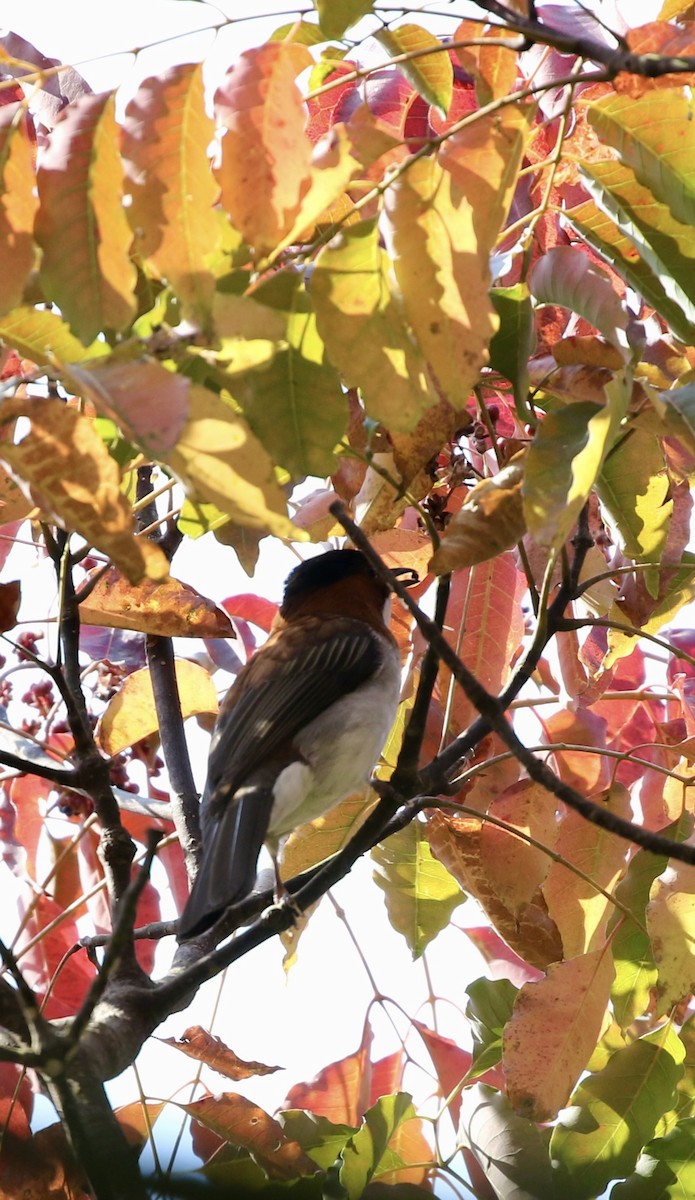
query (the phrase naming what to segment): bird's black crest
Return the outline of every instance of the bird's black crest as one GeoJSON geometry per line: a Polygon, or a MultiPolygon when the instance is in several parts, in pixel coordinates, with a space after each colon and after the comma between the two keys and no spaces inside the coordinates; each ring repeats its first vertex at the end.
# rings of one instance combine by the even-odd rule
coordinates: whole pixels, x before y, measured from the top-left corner
{"type": "Polygon", "coordinates": [[[306,594],[348,579],[360,576],[367,576],[383,589],[384,599],[388,594],[388,589],[385,584],[380,583],[364,555],[358,551],[345,549],[331,550],[299,564],[289,575],[286,582],[281,612],[306,594]]]}

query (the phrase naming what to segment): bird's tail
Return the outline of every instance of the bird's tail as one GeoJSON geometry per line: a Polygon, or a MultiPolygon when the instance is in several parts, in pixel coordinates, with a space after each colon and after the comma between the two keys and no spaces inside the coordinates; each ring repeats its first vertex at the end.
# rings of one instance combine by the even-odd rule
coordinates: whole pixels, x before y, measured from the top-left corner
{"type": "Polygon", "coordinates": [[[238,791],[233,800],[218,808],[214,818],[209,815],[203,826],[203,851],[201,863],[185,908],[179,920],[178,938],[180,942],[199,935],[211,927],[228,907],[246,897],[253,889],[256,877],[257,860],[267,832],[273,801],[272,787],[252,785],[238,791]]]}

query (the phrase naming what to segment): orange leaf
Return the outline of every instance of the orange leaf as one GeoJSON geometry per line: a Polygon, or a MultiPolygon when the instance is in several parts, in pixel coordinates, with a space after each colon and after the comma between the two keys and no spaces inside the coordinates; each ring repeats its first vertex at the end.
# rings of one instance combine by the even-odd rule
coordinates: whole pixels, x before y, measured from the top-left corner
{"type": "MultiPolygon", "coordinates": [[[[695,29],[692,19],[688,20],[686,15],[686,21],[679,26],[662,21],[655,21],[625,32],[629,50],[636,54],[677,58],[695,56],[695,29]]],[[[621,72],[612,83],[616,92],[623,92],[635,98],[655,89],[692,87],[695,82],[695,72],[678,73],[650,78],[621,72]]]]}
{"type": "MultiPolygon", "coordinates": [[[[99,722],[97,730],[97,740],[106,754],[112,756],[159,730],[159,720],[155,706],[150,673],[147,667],[129,674],[120,690],[110,701],[99,722]]],[[[216,715],[218,707],[217,692],[208,672],[196,663],[183,659],[175,661],[176,678],[184,720],[193,715],[203,714],[216,715]]]]}
{"type": "Polygon", "coordinates": [[[25,284],[34,262],[33,225],[38,202],[35,196],[34,148],[31,141],[26,111],[23,106],[7,105],[0,108],[0,194],[2,198],[0,205],[0,243],[3,248],[3,263],[0,275],[0,313],[5,313],[21,303],[25,284]]]}
{"type": "Polygon", "coordinates": [[[184,1031],[180,1039],[172,1038],[157,1039],[179,1050],[190,1057],[201,1061],[221,1075],[235,1081],[274,1073],[283,1068],[275,1066],[270,1066],[254,1061],[249,1062],[240,1058],[223,1042],[200,1026],[191,1026],[184,1031]]]}
{"type": "Polygon", "coordinates": [[[506,1024],[503,1035],[503,1061],[509,1099],[515,1110],[528,1119],[541,1122],[551,1120],[566,1102],[575,1083],[586,1065],[600,1035],[605,1016],[614,970],[610,949],[605,946],[595,952],[551,965],[545,979],[523,985],[516,998],[512,1017],[506,1024]]]}
{"type": "Polygon", "coordinates": [[[491,889],[512,912],[522,911],[524,906],[533,900],[538,889],[546,877],[552,862],[547,854],[514,835],[515,827],[552,849],[557,838],[556,801],[545,789],[525,778],[514,784],[490,805],[488,814],[506,822],[510,828],[508,832],[486,822],[483,826],[481,836],[481,865],[486,873],[491,889]]]}
{"type": "Polygon", "coordinates": [[[313,1175],[316,1171],[316,1165],[304,1152],[296,1141],[287,1139],[280,1124],[260,1108],[244,1097],[233,1093],[224,1093],[216,1097],[210,1096],[182,1106],[190,1116],[235,1146],[248,1150],[271,1179],[294,1180],[303,1175],[313,1175]]]}
{"type": "Polygon", "coordinates": [[[358,1126],[362,1116],[369,1103],[369,1075],[372,1034],[370,1026],[366,1023],[361,1045],[356,1052],[323,1068],[312,1082],[296,1084],[289,1092],[283,1107],[305,1109],[317,1115],[325,1117],[334,1123],[358,1126]]]}
{"type": "Polygon", "coordinates": [[[89,593],[88,598],[80,603],[80,616],[83,624],[131,629],[167,637],[232,638],[236,636],[232,624],[220,607],[190,586],[172,578],[160,583],[147,579],[133,586],[112,566],[89,593]]]}
{"type": "Polygon", "coordinates": [[[214,277],[206,265],[206,257],[214,251],[219,237],[219,224],[213,206],[219,191],[211,173],[208,149],[215,128],[205,109],[201,64],[179,64],[160,76],[145,79],[125,110],[123,154],[131,180],[132,203],[129,216],[139,250],[169,282],[193,318],[204,319],[211,306],[214,290],[214,277]]]}
{"type": "Polygon", "coordinates": [[[185,425],[189,410],[190,381],[179,374],[168,370],[159,362],[143,359],[122,361],[114,356],[88,365],[71,365],[65,376],[67,383],[75,392],[92,401],[97,411],[113,420],[125,434],[154,457],[163,457],[176,445],[185,425]]]}
{"type": "Polygon", "coordinates": [[[302,98],[295,82],[296,75],[312,61],[307,48],[294,43],[270,43],[242,53],[238,62],[229,72],[215,96],[216,115],[225,128],[217,173],[222,192],[222,203],[246,241],[262,256],[270,252],[290,229],[298,212],[303,195],[310,185],[311,145],[305,133],[305,116],[302,98]]]}
{"type": "Polygon", "coordinates": [[[34,234],[43,251],[41,277],[47,297],[55,301],[80,339],[87,345],[104,329],[119,330],[131,321],[135,311],[134,290],[137,272],[129,257],[132,235],[122,206],[123,170],[118,148],[119,130],[115,120],[113,94],[84,94],[61,111],[42,156],[38,173],[39,207],[34,234]]]}

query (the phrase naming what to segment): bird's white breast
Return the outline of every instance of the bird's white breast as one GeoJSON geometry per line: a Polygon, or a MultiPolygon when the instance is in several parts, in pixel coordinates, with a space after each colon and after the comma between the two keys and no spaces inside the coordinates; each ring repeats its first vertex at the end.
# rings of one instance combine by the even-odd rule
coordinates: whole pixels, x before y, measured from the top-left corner
{"type": "Polygon", "coordinates": [[[382,664],[368,681],[332,705],[309,725],[293,740],[302,760],[294,762],[280,773],[274,787],[275,799],[269,832],[270,838],[276,841],[299,825],[317,819],[341,800],[364,787],[379,756],[394,719],[400,695],[400,660],[394,646],[388,643],[382,664]]]}

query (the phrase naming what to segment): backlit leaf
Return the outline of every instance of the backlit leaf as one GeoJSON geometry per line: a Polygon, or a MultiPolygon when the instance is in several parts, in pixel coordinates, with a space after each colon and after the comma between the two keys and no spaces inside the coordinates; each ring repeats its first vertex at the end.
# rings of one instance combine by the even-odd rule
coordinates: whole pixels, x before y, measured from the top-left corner
{"type": "Polygon", "coordinates": [[[165,460],[193,495],[216,505],[218,509],[243,526],[266,530],[280,537],[290,536],[297,540],[307,540],[302,531],[295,530],[287,515],[285,496],[275,478],[272,463],[267,453],[244,421],[223,398],[199,385],[191,385],[189,416],[178,443],[165,460]]]}
{"type": "Polygon", "coordinates": [[[571,1089],[585,1066],[601,1032],[614,972],[610,953],[605,946],[593,952],[550,965],[546,977],[536,983],[525,984],[520,990],[515,1001],[513,1014],[504,1031],[504,1065],[510,1102],[517,1113],[536,1121],[545,1121],[553,1118],[566,1103],[571,1089]]]}
{"type": "Polygon", "coordinates": [[[487,357],[487,345],[498,323],[488,295],[489,277],[487,254],[480,253],[475,235],[472,208],[460,194],[449,171],[443,170],[434,158],[423,158],[414,163],[407,173],[399,178],[386,194],[386,209],[389,220],[388,237],[407,318],[444,394],[453,406],[462,409],[487,357]]]}
{"type": "Polygon", "coordinates": [[[136,236],[136,248],[172,286],[188,315],[204,321],[210,309],[215,284],[208,260],[217,245],[219,226],[213,206],[219,190],[212,176],[208,152],[214,127],[205,110],[201,65],[181,64],[163,74],[145,80],[125,109],[123,153],[130,180],[131,205],[127,212],[136,236]]]}
{"type": "Polygon", "coordinates": [[[386,1158],[389,1145],[392,1138],[402,1124],[416,1116],[410,1095],[401,1092],[394,1096],[382,1096],[364,1115],[362,1128],[350,1138],[340,1157],[342,1161],[339,1174],[340,1183],[346,1190],[348,1200],[359,1200],[368,1182],[383,1173],[384,1167],[391,1165],[386,1158]]]}
{"type": "Polygon", "coordinates": [[[646,923],[658,972],[656,1014],[662,1016],[684,997],[689,997],[695,990],[695,902],[695,868],[674,860],[652,884],[646,911],[646,923]]]}
{"type": "MultiPolygon", "coordinates": [[[[630,168],[615,160],[585,165],[582,169],[582,178],[596,204],[634,248],[629,251],[622,242],[623,260],[631,263],[630,279],[649,302],[654,302],[655,306],[674,327],[689,332],[695,319],[695,287],[693,283],[693,261],[695,257],[695,231],[674,217],[665,203],[659,203],[647,187],[639,182],[630,168]],[[638,267],[634,261],[635,252],[639,255],[641,263],[638,267]]],[[[616,235],[606,231],[605,224],[599,224],[599,236],[605,237],[609,256],[613,254],[616,235]]],[[[577,211],[580,233],[583,206],[577,211]]],[[[588,232],[590,242],[592,223],[589,219],[588,232]]]]}
{"type": "Polygon", "coordinates": [[[615,1052],[603,1070],[584,1079],[572,1095],[568,1109],[561,1116],[551,1138],[551,1157],[556,1168],[556,1187],[567,1200],[579,1200],[601,1194],[610,1180],[628,1175],[633,1169],[639,1153],[652,1136],[661,1115],[672,1107],[685,1053],[684,1047],[671,1026],[667,1025],[615,1052]]]}
{"type": "Polygon", "coordinates": [[[442,864],[432,856],[429,844],[423,835],[422,826],[414,820],[404,829],[394,834],[372,851],[375,883],[384,891],[387,911],[391,925],[404,936],[414,958],[419,957],[432,939],[449,923],[452,911],[465,899],[456,882],[442,864]]]}
{"type": "MultiPolygon", "coordinates": [[[[634,429],[616,445],[605,461],[597,483],[597,489],[603,507],[611,524],[618,534],[626,556],[640,562],[659,563],[666,546],[673,504],[669,496],[671,486],[662,448],[658,439],[650,433],[634,429]]],[[[645,580],[653,596],[658,595],[659,580],[657,571],[645,571],[645,580]]]]}
{"type": "Polygon", "coordinates": [[[217,174],[222,192],[222,203],[245,240],[262,256],[273,250],[292,227],[303,196],[310,184],[311,145],[305,133],[305,118],[302,98],[295,82],[296,75],[312,61],[308,49],[295,43],[274,42],[243,52],[215,94],[216,116],[225,128],[217,174]]]}
{"type": "Polygon", "coordinates": [[[39,365],[75,363],[92,357],[108,354],[108,346],[102,342],[94,343],[86,349],[83,345],[71,332],[68,326],[57,313],[44,309],[37,309],[27,306],[20,306],[0,318],[0,337],[9,345],[13,346],[21,356],[39,365]]]}
{"type": "Polygon", "coordinates": [[[33,243],[33,224],[38,202],[35,196],[34,148],[31,142],[26,110],[21,106],[6,105],[0,108],[0,242],[3,247],[3,266],[0,275],[0,313],[5,313],[21,303],[25,283],[33,265],[35,251],[33,243]]]}
{"type": "Polygon", "coordinates": [[[410,429],[436,398],[426,365],[413,336],[405,322],[401,308],[389,285],[390,260],[379,244],[379,235],[375,223],[365,222],[348,228],[321,251],[311,278],[311,295],[315,305],[317,326],[333,362],[340,370],[346,386],[360,388],[367,414],[390,429],[410,429]]]}
{"type": "Polygon", "coordinates": [[[259,286],[253,293],[254,300],[270,308],[272,317],[281,312],[286,323],[285,344],[267,366],[229,380],[230,390],[242,407],[249,424],[275,462],[295,477],[310,475],[325,476],[335,467],[335,449],[344,433],[347,422],[347,402],[341,389],[338,372],[327,357],[308,296],[298,274],[287,271],[278,274],[259,286]]]}
{"type": "Polygon", "coordinates": [[[420,26],[409,23],[397,27],[380,29],[374,35],[392,57],[407,55],[414,56],[397,64],[399,68],[418,93],[445,116],[451,104],[453,89],[453,69],[447,49],[438,38],[420,26]]]}
{"type": "Polygon", "coordinates": [[[111,94],[85,94],[62,110],[43,152],[38,172],[39,207],[34,235],[42,249],[41,276],[46,295],[56,302],[73,330],[85,345],[104,329],[121,330],[132,318],[135,312],[134,289],[137,275],[129,256],[132,234],[123,209],[123,170],[118,148],[119,133],[114,114],[114,100],[111,94]]]}
{"type": "Polygon", "coordinates": [[[135,536],[130,505],[120,489],[120,472],[94,428],[93,423],[74,409],[53,399],[30,398],[5,401],[2,407],[0,433],[0,456],[32,490],[44,511],[55,514],[68,528],[82,535],[89,544],[104,552],[133,584],[146,575],[154,579],[165,579],[168,574],[168,562],[162,551],[152,542],[135,536]],[[17,434],[14,426],[20,417],[31,421],[30,432],[17,434]]]}
{"type": "Polygon", "coordinates": [[[124,434],[154,457],[165,457],[180,437],[188,414],[190,381],[180,374],[170,371],[154,359],[121,357],[117,354],[88,364],[71,366],[66,373],[66,380],[74,391],[93,402],[98,412],[114,421],[124,434]]]}
{"type": "Polygon", "coordinates": [[[315,1172],[316,1166],[297,1143],[285,1137],[281,1125],[262,1109],[243,1096],[232,1093],[223,1093],[216,1096],[209,1096],[180,1106],[193,1118],[234,1146],[249,1151],[270,1177],[275,1180],[293,1180],[302,1175],[309,1175],[315,1172]]]}
{"type": "Polygon", "coordinates": [[[507,1096],[480,1082],[464,1090],[461,1099],[461,1112],[459,1134],[462,1144],[468,1147],[480,1166],[482,1178],[495,1188],[494,1196],[508,1196],[514,1200],[529,1200],[553,1195],[551,1171],[548,1153],[549,1130],[539,1128],[535,1123],[520,1116],[511,1108],[507,1096]]]}
{"type": "Polygon", "coordinates": [[[545,879],[551,866],[551,859],[543,850],[514,835],[516,829],[528,834],[550,850],[554,849],[558,833],[555,799],[544,788],[527,779],[511,785],[489,806],[488,815],[508,825],[508,831],[488,822],[483,825],[481,841],[481,865],[487,875],[491,888],[497,896],[512,912],[519,911],[534,899],[537,890],[545,879]]]}
{"type": "Polygon", "coordinates": [[[657,200],[667,205],[676,220],[691,226],[695,223],[695,133],[692,101],[684,89],[672,88],[659,95],[658,99],[649,93],[639,98],[623,95],[609,94],[587,108],[587,118],[602,140],[617,150],[623,162],[633,170],[639,182],[649,189],[657,200]],[[658,121],[654,120],[655,104],[658,104],[658,121]]]}
{"type": "MultiPolygon", "coordinates": [[[[159,730],[159,720],[155,704],[149,667],[128,674],[120,689],[109,702],[99,722],[97,739],[104,753],[113,756],[145,737],[149,737],[159,730]]],[[[176,681],[184,720],[192,715],[207,714],[214,717],[218,711],[217,689],[208,672],[198,664],[185,659],[176,659],[175,664],[176,681]]]]}
{"type": "Polygon", "coordinates": [[[695,1119],[689,1118],[679,1122],[666,1136],[648,1142],[638,1160],[634,1173],[624,1182],[617,1185],[611,1193],[612,1200],[684,1200],[695,1192],[695,1119]]]}
{"type": "Polygon", "coordinates": [[[528,286],[523,282],[509,287],[492,288],[490,292],[492,302],[499,319],[499,327],[489,344],[490,367],[507,378],[512,384],[517,411],[521,414],[526,413],[528,386],[528,360],[534,343],[533,312],[528,286]]]}
{"type": "Polygon", "coordinates": [[[517,73],[516,55],[508,48],[495,43],[500,37],[500,30],[494,27],[486,26],[481,22],[464,19],[455,31],[451,41],[458,43],[485,38],[490,39],[490,45],[456,45],[455,54],[462,67],[476,80],[476,92],[480,106],[485,105],[491,101],[507,95],[513,91],[517,73]]]}
{"type": "Polygon", "coordinates": [[[314,5],[319,15],[320,26],[326,39],[340,39],[348,28],[373,10],[373,0],[314,0],[314,5]]]}
{"type": "Polygon", "coordinates": [[[619,373],[605,388],[607,403],[602,406],[585,401],[572,404],[548,414],[540,424],[526,457],[523,491],[526,520],[530,533],[540,544],[558,547],[563,544],[595,483],[607,454],[615,442],[627,405],[629,386],[625,373],[619,373]]]}

